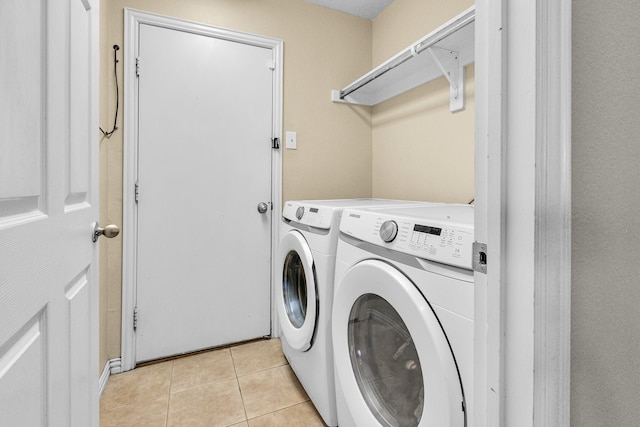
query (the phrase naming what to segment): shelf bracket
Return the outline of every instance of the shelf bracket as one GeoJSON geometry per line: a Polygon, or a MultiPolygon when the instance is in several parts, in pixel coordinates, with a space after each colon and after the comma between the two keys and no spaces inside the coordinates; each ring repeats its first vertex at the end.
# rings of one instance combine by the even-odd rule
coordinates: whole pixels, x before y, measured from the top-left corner
{"type": "Polygon", "coordinates": [[[434,47],[429,47],[427,50],[443,74],[449,82],[450,86],[450,111],[455,112],[464,109],[464,68],[460,62],[458,52],[442,48],[434,47]]]}

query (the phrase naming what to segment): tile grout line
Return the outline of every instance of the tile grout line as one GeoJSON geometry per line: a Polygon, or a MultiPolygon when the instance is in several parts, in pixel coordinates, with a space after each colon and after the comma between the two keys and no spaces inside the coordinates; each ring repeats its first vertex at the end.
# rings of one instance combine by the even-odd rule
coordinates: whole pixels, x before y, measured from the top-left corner
{"type": "Polygon", "coordinates": [[[255,416],[247,420],[247,422],[250,420],[254,420],[258,418],[264,417],[268,415],[277,413],[294,407],[300,405],[304,404],[308,402],[312,405],[314,404],[312,403],[311,403],[310,399],[306,399],[306,400],[301,401],[275,410],[267,413],[255,416]]]}
{"type": "Polygon", "coordinates": [[[233,351],[232,353],[231,348],[229,348],[229,352],[231,359],[234,371],[237,386],[241,397],[244,415],[245,415],[245,420],[249,425],[249,421],[246,408],[244,397],[239,382],[239,378],[237,373],[235,360],[233,356],[233,351]]]}
{"type": "Polygon", "coordinates": [[[236,375],[237,378],[241,378],[258,373],[260,373],[268,371],[276,368],[280,368],[284,366],[289,366],[289,363],[285,361],[286,362],[280,365],[277,365],[266,368],[261,369],[247,373],[240,375],[236,375]]]}
{"type": "Polygon", "coordinates": [[[165,419],[165,427],[168,427],[169,423],[169,410],[171,399],[172,392],[173,373],[175,364],[174,361],[171,361],[171,371],[169,385],[169,391],[168,389],[169,394],[167,402],[167,405],[165,419]]]}

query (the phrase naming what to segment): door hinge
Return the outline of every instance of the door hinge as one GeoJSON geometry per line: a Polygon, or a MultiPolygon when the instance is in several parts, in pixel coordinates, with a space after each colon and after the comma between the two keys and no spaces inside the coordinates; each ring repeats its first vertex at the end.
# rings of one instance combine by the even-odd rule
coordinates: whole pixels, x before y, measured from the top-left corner
{"type": "Polygon", "coordinates": [[[135,72],[136,76],[140,76],[140,73],[141,61],[140,57],[136,57],[135,62],[135,72]]]}
{"type": "Polygon", "coordinates": [[[279,149],[280,147],[280,145],[279,138],[275,137],[277,138],[272,138],[271,143],[272,141],[272,148],[275,149],[279,149]]]}
{"type": "Polygon", "coordinates": [[[137,330],[138,320],[138,310],[137,306],[135,306],[133,312],[133,327],[134,331],[137,330]]]}
{"type": "Polygon", "coordinates": [[[139,200],[139,184],[137,181],[134,186],[134,199],[137,204],[139,200]]]}
{"type": "Polygon", "coordinates": [[[271,60],[267,62],[267,67],[271,70],[275,70],[276,66],[275,61],[273,60],[271,60]]]}
{"type": "Polygon", "coordinates": [[[487,272],[487,244],[483,243],[475,242],[473,244],[473,257],[472,266],[474,271],[486,274],[487,272]]]}

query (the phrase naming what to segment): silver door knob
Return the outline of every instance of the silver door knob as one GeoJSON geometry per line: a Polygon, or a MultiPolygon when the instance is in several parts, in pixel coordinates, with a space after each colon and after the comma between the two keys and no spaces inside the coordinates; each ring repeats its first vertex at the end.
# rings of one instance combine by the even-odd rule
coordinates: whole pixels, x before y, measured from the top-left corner
{"type": "Polygon", "coordinates": [[[260,202],[259,204],[258,202],[257,208],[258,212],[262,214],[266,213],[268,209],[268,204],[264,202],[260,202]]]}
{"type": "Polygon", "coordinates": [[[99,226],[99,223],[96,223],[94,229],[92,242],[96,242],[100,236],[104,236],[108,238],[113,238],[118,235],[120,231],[119,227],[113,224],[108,225],[103,228],[99,226]]]}

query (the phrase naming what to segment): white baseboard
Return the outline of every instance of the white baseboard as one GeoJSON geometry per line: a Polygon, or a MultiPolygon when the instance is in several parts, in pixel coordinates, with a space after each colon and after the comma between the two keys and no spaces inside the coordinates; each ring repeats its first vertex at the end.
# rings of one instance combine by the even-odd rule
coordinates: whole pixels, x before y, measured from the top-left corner
{"type": "Polygon", "coordinates": [[[121,358],[114,358],[116,359],[111,359],[106,362],[105,366],[101,375],[99,379],[99,396],[101,396],[107,384],[110,375],[120,373],[122,372],[121,358]]]}
{"type": "Polygon", "coordinates": [[[110,369],[110,373],[111,375],[116,374],[123,372],[122,369],[121,358],[114,358],[116,359],[112,359],[109,361],[110,369]]]}

